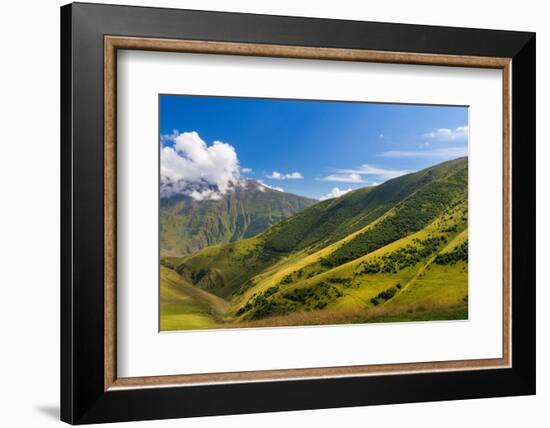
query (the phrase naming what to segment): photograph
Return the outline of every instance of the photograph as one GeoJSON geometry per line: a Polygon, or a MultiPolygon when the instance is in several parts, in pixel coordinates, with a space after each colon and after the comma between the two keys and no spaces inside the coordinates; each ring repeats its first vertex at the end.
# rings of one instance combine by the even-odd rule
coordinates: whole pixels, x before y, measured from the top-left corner
{"type": "Polygon", "coordinates": [[[256,98],[163,94],[159,96],[159,285],[160,331],[455,320],[468,320],[468,107],[341,101],[256,98]]]}

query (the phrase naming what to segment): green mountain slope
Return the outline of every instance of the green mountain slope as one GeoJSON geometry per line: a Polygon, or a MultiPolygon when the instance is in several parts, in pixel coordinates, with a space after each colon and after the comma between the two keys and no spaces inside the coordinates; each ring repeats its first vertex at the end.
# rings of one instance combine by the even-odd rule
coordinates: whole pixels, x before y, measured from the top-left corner
{"type": "Polygon", "coordinates": [[[229,307],[229,303],[218,297],[191,285],[175,272],[161,265],[160,276],[160,307],[162,315],[160,323],[160,329],[164,331],[182,329],[201,329],[211,327],[222,321],[223,315],[229,307]]]}
{"type": "Polygon", "coordinates": [[[467,180],[467,166],[455,170],[436,181],[432,181],[419,188],[416,192],[399,203],[392,214],[384,219],[376,226],[360,234],[323,260],[323,264],[327,266],[336,266],[354,259],[392,242],[402,237],[422,229],[452,204],[460,202],[466,196],[467,180]]]}
{"type": "Polygon", "coordinates": [[[271,227],[253,238],[208,247],[188,257],[162,259],[163,265],[191,286],[221,298],[228,306],[223,319],[203,328],[280,325],[295,325],[467,318],[467,208],[468,158],[462,158],[394,179],[376,187],[360,189],[335,199],[321,202],[271,227]]]}
{"type": "Polygon", "coordinates": [[[329,200],[319,203],[271,229],[266,233],[266,247],[278,252],[287,252],[313,245],[321,247],[336,241],[349,234],[367,225],[420,188],[458,171],[463,170],[467,171],[467,161],[464,157],[435,166],[415,173],[402,176],[388,181],[379,186],[359,189],[349,193],[339,198],[329,200]]]}
{"type": "Polygon", "coordinates": [[[245,185],[236,187],[217,200],[205,200],[199,201],[185,195],[175,195],[169,198],[161,198],[160,205],[160,245],[162,255],[179,256],[192,253],[205,247],[221,243],[227,243],[254,236],[276,223],[287,218],[317,202],[315,200],[267,188],[254,181],[247,181],[245,185]]]}
{"type": "Polygon", "coordinates": [[[324,316],[330,323],[345,322],[362,322],[367,319],[399,314],[406,318],[417,312],[430,312],[435,310],[465,308],[466,303],[463,299],[467,296],[467,265],[464,261],[445,265],[433,264],[439,255],[445,253],[447,244],[460,235],[467,238],[467,220],[464,216],[465,202],[443,213],[424,229],[339,266],[322,271],[311,269],[311,264],[303,266],[296,261],[278,269],[285,269],[285,275],[270,275],[261,279],[241,297],[234,299],[233,306],[244,321],[262,324],[266,315],[278,315],[291,324],[297,313],[307,313],[311,319],[308,323],[319,323],[324,316]],[[435,280],[443,279],[434,274],[442,271],[446,271],[445,281],[435,282],[440,297],[426,301],[428,295],[435,291],[421,285],[433,275],[435,280]],[[414,298],[401,301],[401,294],[413,293],[414,298]],[[450,295],[449,299],[442,299],[446,295],[450,295]]]}

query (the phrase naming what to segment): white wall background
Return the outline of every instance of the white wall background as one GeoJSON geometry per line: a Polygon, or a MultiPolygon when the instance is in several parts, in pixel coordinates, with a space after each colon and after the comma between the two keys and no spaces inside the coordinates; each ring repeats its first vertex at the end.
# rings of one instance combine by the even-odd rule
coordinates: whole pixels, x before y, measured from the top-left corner
{"type": "MultiPolygon", "coordinates": [[[[58,425],[59,387],[59,71],[59,7],[63,2],[56,0],[3,2],[0,14],[2,49],[0,73],[0,188],[2,199],[0,214],[0,350],[0,422],[5,427],[40,427],[58,425]]],[[[326,426],[353,426],[460,427],[489,425],[501,427],[544,426],[549,418],[544,405],[550,405],[550,318],[544,304],[550,297],[548,260],[550,253],[544,242],[550,237],[550,200],[547,189],[550,180],[548,132],[544,125],[550,114],[549,65],[550,39],[549,15],[544,2],[536,0],[510,1],[506,0],[445,2],[438,0],[390,0],[383,2],[360,2],[353,0],[302,2],[291,0],[248,1],[244,0],[165,0],[121,1],[127,4],[348,19],[537,31],[537,122],[537,146],[538,316],[538,396],[342,409],[146,422],[139,426],[233,427],[326,426]]]]}

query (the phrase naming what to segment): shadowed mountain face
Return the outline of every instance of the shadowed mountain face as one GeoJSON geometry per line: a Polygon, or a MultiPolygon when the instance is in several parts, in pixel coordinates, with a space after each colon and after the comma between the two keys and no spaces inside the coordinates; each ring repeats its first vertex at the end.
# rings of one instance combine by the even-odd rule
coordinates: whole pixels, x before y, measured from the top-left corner
{"type": "Polygon", "coordinates": [[[195,200],[191,196],[176,194],[170,197],[162,197],[160,201],[160,235],[161,255],[181,256],[195,252],[205,247],[217,244],[233,242],[240,239],[255,236],[274,224],[291,216],[317,202],[316,200],[270,189],[255,181],[249,180],[243,185],[234,187],[218,199],[195,200]]]}
{"type": "MultiPolygon", "coordinates": [[[[173,287],[183,294],[174,301],[161,302],[161,329],[240,327],[449,319],[466,319],[468,312],[468,158],[460,158],[390,180],[378,186],[355,190],[340,197],[316,203],[308,208],[314,201],[266,189],[259,191],[257,183],[248,183],[246,187],[217,201],[198,202],[183,198],[165,201],[161,206],[162,226],[183,230],[170,216],[178,215],[186,221],[184,229],[193,231],[187,239],[189,255],[181,257],[163,257],[161,261],[166,276],[171,275],[173,287]],[[226,244],[209,246],[191,254],[192,249],[207,245],[221,236],[226,244]],[[190,301],[199,309],[192,313],[185,309],[190,301]],[[200,289],[204,294],[189,295],[190,287],[200,289]],[[218,310],[211,310],[208,301],[216,301],[218,310]],[[238,210],[246,205],[246,213],[238,210]]],[[[167,283],[161,275],[161,292],[167,283]]]]}

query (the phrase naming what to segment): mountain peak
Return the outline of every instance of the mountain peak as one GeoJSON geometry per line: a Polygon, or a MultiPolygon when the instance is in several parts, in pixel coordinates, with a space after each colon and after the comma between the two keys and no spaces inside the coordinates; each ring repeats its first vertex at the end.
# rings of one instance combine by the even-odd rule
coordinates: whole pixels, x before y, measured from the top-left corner
{"type": "Polygon", "coordinates": [[[230,187],[223,193],[213,186],[201,186],[196,184],[182,188],[180,192],[173,192],[160,198],[161,247],[164,255],[182,255],[191,253],[211,245],[233,242],[238,239],[255,236],[274,224],[286,219],[317,202],[316,200],[280,191],[255,180],[241,180],[238,184],[230,187]]]}

